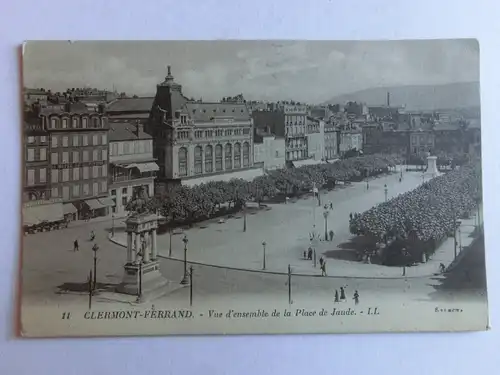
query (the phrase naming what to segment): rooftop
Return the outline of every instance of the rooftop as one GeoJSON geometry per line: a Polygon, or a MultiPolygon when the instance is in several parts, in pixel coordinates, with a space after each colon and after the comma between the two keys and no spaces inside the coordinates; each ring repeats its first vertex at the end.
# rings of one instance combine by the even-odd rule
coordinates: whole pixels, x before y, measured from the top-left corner
{"type": "Polygon", "coordinates": [[[125,123],[111,123],[109,133],[109,142],[118,141],[137,140],[152,139],[152,136],[145,132],[141,129],[137,135],[137,126],[133,124],[125,123]]]}
{"type": "Polygon", "coordinates": [[[108,112],[147,112],[149,113],[153,105],[154,97],[140,97],[138,98],[120,98],[108,104],[107,108],[108,112]]]}
{"type": "Polygon", "coordinates": [[[251,116],[246,105],[245,104],[227,103],[218,103],[196,102],[187,102],[186,107],[191,118],[196,121],[205,122],[212,121],[214,117],[225,118],[223,117],[234,118],[235,121],[250,121],[251,116]]]}

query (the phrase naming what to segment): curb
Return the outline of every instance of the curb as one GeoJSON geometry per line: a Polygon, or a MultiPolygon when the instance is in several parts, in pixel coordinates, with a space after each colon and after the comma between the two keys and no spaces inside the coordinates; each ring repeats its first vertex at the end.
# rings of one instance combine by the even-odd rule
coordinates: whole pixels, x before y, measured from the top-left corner
{"type": "MultiPolygon", "coordinates": [[[[415,276],[360,276],[323,276],[319,274],[295,273],[292,274],[293,276],[332,279],[355,279],[378,280],[391,280],[422,279],[441,275],[438,271],[430,274],[415,276]]],[[[248,272],[265,274],[289,276],[287,272],[271,271],[242,268],[212,264],[193,261],[189,261],[186,263],[193,265],[198,265],[208,267],[238,271],[243,272],[248,272]]],[[[163,259],[180,262],[183,262],[183,259],[175,258],[162,255],[158,255],[158,257],[163,259]]],[[[121,247],[127,248],[124,244],[112,238],[109,233],[108,240],[111,242],[121,247]]]]}

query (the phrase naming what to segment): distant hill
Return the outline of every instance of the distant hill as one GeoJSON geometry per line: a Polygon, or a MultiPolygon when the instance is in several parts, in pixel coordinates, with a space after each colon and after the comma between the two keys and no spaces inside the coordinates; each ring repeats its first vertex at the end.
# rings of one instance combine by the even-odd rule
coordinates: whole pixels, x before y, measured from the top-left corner
{"type": "Polygon", "coordinates": [[[475,107],[480,106],[480,93],[479,82],[461,82],[442,85],[419,85],[372,88],[338,96],[326,101],[325,104],[343,104],[349,101],[365,102],[368,105],[386,105],[387,96],[387,92],[390,92],[390,106],[399,106],[406,105],[407,110],[434,110],[444,108],[458,108],[475,107]]]}

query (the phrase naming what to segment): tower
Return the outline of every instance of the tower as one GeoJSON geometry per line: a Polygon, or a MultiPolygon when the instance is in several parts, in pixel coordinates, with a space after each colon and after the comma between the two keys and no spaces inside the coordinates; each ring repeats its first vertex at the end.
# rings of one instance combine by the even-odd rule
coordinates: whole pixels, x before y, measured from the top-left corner
{"type": "Polygon", "coordinates": [[[390,107],[390,92],[387,92],[387,107],[390,107]]]}

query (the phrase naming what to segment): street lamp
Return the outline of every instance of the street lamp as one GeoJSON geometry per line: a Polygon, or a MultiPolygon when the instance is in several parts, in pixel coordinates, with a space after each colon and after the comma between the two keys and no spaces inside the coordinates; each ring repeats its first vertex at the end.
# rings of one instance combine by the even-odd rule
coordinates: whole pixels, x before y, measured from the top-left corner
{"type": "Polygon", "coordinates": [[[172,257],[172,228],[169,224],[169,257],[172,257]]]}
{"type": "Polygon", "coordinates": [[[385,184],[384,187],[385,200],[387,203],[388,195],[388,191],[387,184],[385,184]]]}
{"type": "Polygon", "coordinates": [[[114,226],[115,220],[115,215],[113,212],[112,217],[112,237],[114,237],[115,231],[115,224],[114,226]]]}
{"type": "Polygon", "coordinates": [[[425,174],[423,170],[422,172],[422,183],[426,182],[425,181],[425,174]]]}
{"type": "Polygon", "coordinates": [[[137,257],[135,263],[139,266],[138,275],[139,279],[139,283],[137,291],[137,303],[140,303],[142,300],[142,279],[143,273],[142,269],[143,263],[143,255],[142,251],[138,251],[140,252],[137,252],[137,257]]]}
{"type": "Polygon", "coordinates": [[[263,250],[263,270],[267,269],[266,268],[266,241],[264,241],[262,242],[263,250]]]}
{"type": "Polygon", "coordinates": [[[94,254],[93,262],[94,266],[93,279],[93,287],[94,291],[95,291],[97,283],[96,281],[97,279],[96,275],[97,273],[97,251],[99,250],[99,246],[96,244],[94,244],[92,248],[92,250],[94,254]]]}
{"type": "Polygon", "coordinates": [[[184,275],[182,281],[181,279],[181,284],[184,285],[190,284],[189,283],[189,275],[187,269],[187,248],[188,240],[187,235],[184,235],[183,241],[184,245],[184,275]]]}
{"type": "Polygon", "coordinates": [[[246,202],[244,202],[243,211],[243,219],[244,217],[243,226],[243,232],[246,232],[247,224],[247,217],[246,206],[246,202]]]}
{"type": "Polygon", "coordinates": [[[326,208],[323,214],[325,221],[325,233],[324,231],[325,237],[325,241],[328,241],[328,220],[329,212],[326,208]]]}
{"type": "Polygon", "coordinates": [[[462,250],[462,239],[461,232],[461,228],[459,225],[458,229],[459,241],[459,251],[461,254],[462,250]]]}

